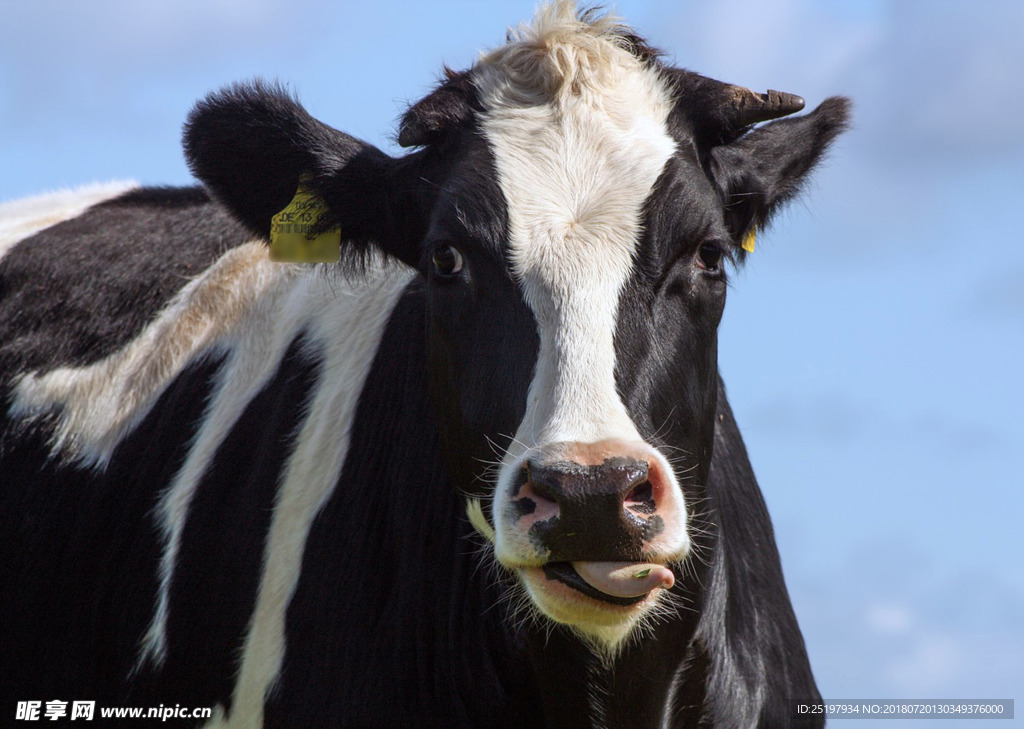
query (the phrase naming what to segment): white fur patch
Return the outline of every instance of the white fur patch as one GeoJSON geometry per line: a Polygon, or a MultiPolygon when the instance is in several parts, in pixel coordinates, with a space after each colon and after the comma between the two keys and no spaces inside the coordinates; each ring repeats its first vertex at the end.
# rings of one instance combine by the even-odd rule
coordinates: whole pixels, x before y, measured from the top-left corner
{"type": "Polygon", "coordinates": [[[356,406],[390,313],[412,274],[408,269],[379,269],[340,294],[342,301],[330,301],[338,286],[317,278],[320,286],[304,303],[325,312],[315,321],[310,333],[315,341],[322,342],[324,359],[323,372],[309,407],[309,415],[297,439],[297,448],[290,458],[281,481],[264,555],[263,574],[244,646],[240,674],[233,694],[231,714],[208,723],[207,727],[232,727],[243,729],[262,726],[264,702],[278,676],[285,651],[285,614],[299,580],[302,557],[313,520],[332,493],[347,455],[356,406]]]}
{"type": "Polygon", "coordinates": [[[466,510],[468,519],[476,531],[487,539],[491,543],[495,542],[496,535],[494,530],[485,517],[483,504],[479,498],[468,498],[466,504],[466,510]]]}
{"type": "Polygon", "coordinates": [[[216,344],[232,349],[237,343],[224,339],[228,334],[239,331],[239,323],[258,301],[275,298],[273,290],[290,285],[289,269],[269,263],[263,243],[251,243],[230,250],[200,276],[186,285],[142,333],[124,348],[89,366],[56,368],[43,376],[29,373],[16,380],[10,416],[31,417],[60,408],[50,446],[54,455],[73,460],[84,466],[104,469],[118,444],[144,418],[165,389],[200,352],[208,351],[216,344]]]}
{"type": "Polygon", "coordinates": [[[300,575],[302,554],[313,519],[334,489],[346,457],[355,408],[390,313],[413,272],[394,263],[372,263],[360,276],[325,275],[323,268],[271,263],[263,243],[250,243],[228,251],[209,269],[182,289],[150,325],[122,350],[93,365],[22,376],[16,385],[11,415],[28,418],[45,413],[56,413],[55,435],[50,445],[55,456],[72,459],[85,467],[103,469],[124,437],[145,418],[161,394],[189,364],[211,354],[225,356],[199,428],[183,465],[161,497],[155,514],[164,543],[160,561],[158,595],[150,625],[140,647],[138,669],[149,662],[159,665],[166,653],[166,625],[171,607],[169,597],[182,537],[196,489],[220,447],[251,400],[271,381],[290,344],[302,333],[323,364],[322,374],[308,401],[307,414],[280,481],[265,550],[259,590],[241,654],[241,666],[229,716],[220,708],[208,726],[255,727],[262,725],[263,701],[278,675],[285,650],[284,616],[300,575]]]}
{"type": "Polygon", "coordinates": [[[78,216],[94,205],[116,197],[138,187],[134,181],[113,181],[105,183],[95,183],[68,190],[62,190],[36,196],[0,203],[0,259],[16,244],[44,229],[78,216]]]}
{"type": "Polygon", "coordinates": [[[481,126],[494,154],[500,185],[508,205],[512,263],[526,301],[535,315],[541,343],[523,420],[502,466],[493,516],[497,527],[497,557],[516,563],[524,557],[508,543],[502,494],[509,487],[515,466],[531,449],[564,442],[590,443],[608,439],[639,441],[640,437],[616,391],[614,336],[620,293],[630,274],[641,230],[642,207],[676,145],[665,125],[672,104],[660,78],[614,40],[615,22],[606,19],[590,24],[576,20],[571,4],[561,3],[541,10],[533,26],[522,29],[510,45],[483,57],[476,79],[485,109],[481,126]]]}
{"type": "Polygon", "coordinates": [[[157,508],[158,520],[165,543],[160,565],[158,598],[153,620],[143,642],[140,663],[150,658],[158,664],[164,657],[170,590],[190,506],[196,489],[218,450],[249,403],[270,381],[290,344],[301,329],[304,319],[302,306],[308,277],[298,276],[295,268],[270,262],[264,245],[253,243],[254,258],[248,267],[236,272],[237,280],[216,281],[219,277],[204,276],[214,288],[243,298],[239,301],[226,301],[222,311],[210,306],[199,308],[201,318],[223,324],[218,336],[205,343],[207,349],[227,350],[228,358],[221,370],[192,447],[182,467],[162,496],[157,508]]]}

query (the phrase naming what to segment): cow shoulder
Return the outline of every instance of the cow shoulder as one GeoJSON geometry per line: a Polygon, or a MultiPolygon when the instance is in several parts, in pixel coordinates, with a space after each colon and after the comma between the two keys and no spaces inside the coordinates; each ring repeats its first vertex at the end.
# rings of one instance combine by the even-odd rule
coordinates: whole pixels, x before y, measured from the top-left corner
{"type": "Polygon", "coordinates": [[[223,252],[252,238],[199,188],[137,188],[88,208],[80,214],[39,231],[15,243],[0,260],[0,384],[27,371],[48,371],[58,367],[87,365],[115,352],[137,335],[184,285],[208,268],[223,252]]]}

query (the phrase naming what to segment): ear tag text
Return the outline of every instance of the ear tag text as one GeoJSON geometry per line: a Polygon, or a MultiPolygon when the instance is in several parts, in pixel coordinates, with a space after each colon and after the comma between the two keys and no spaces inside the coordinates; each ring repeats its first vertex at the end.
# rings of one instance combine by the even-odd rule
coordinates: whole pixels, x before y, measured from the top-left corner
{"type": "Polygon", "coordinates": [[[755,249],[756,235],[757,229],[754,225],[744,236],[741,244],[741,248],[749,253],[753,253],[755,249]]]}
{"type": "Polygon", "coordinates": [[[341,232],[339,226],[314,235],[319,221],[328,209],[323,200],[300,181],[295,195],[289,204],[272,218],[270,233],[270,260],[277,262],[332,263],[340,260],[341,232]]]}

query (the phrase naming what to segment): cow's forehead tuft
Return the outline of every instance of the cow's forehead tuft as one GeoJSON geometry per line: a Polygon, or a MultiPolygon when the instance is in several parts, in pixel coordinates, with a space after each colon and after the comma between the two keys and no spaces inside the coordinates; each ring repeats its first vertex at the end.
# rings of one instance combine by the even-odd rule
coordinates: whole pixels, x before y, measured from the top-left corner
{"type": "Polygon", "coordinates": [[[634,73],[646,64],[634,52],[638,37],[615,16],[593,12],[577,13],[574,2],[560,0],[540,7],[533,21],[510,31],[505,45],[482,54],[475,71],[478,88],[486,89],[483,105],[491,109],[504,105],[519,107],[541,105],[562,99],[577,98],[600,104],[605,99],[607,91],[620,83],[624,74],[634,73]]]}
{"type": "Polygon", "coordinates": [[[588,12],[577,15],[573,2],[558,2],[540,7],[532,23],[511,31],[506,45],[484,54],[472,74],[480,108],[479,127],[489,146],[510,219],[509,242],[516,273],[522,280],[535,265],[548,269],[563,263],[578,269],[577,261],[561,261],[560,249],[573,248],[590,261],[618,259],[617,268],[628,268],[635,251],[643,206],[667,160],[675,154],[676,142],[667,128],[673,100],[659,67],[634,54],[636,37],[613,16],[588,12]]]}

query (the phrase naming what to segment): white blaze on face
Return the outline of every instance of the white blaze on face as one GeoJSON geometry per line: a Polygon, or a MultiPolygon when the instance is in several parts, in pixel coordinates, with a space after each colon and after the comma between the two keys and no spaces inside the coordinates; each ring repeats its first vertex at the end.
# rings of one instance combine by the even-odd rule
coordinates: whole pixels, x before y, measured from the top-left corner
{"type": "Polygon", "coordinates": [[[607,439],[642,440],[616,391],[614,337],[620,294],[632,268],[641,231],[642,207],[676,146],[666,127],[671,102],[661,79],[609,36],[615,25],[607,20],[589,24],[567,17],[560,6],[541,10],[540,17],[511,44],[481,59],[475,78],[484,108],[480,123],[494,155],[500,186],[508,206],[510,257],[523,294],[537,321],[540,347],[525,415],[500,472],[494,512],[499,560],[516,561],[503,537],[501,504],[517,464],[532,449],[559,443],[591,443],[607,439]]]}

